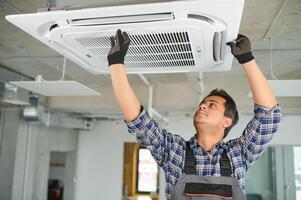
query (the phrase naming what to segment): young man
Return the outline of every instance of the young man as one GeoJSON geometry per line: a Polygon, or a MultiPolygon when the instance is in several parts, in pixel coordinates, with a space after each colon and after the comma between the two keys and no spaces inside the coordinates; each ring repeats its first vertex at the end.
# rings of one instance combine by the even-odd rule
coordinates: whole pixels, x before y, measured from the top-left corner
{"type": "Polygon", "coordinates": [[[180,136],[172,134],[161,128],[140,104],[133,91],[128,81],[124,64],[124,58],[130,43],[129,35],[118,30],[115,38],[111,36],[111,49],[108,55],[108,59],[114,92],[118,103],[122,111],[130,133],[134,134],[139,142],[150,150],[155,160],[164,169],[166,181],[166,196],[168,200],[201,199],[228,199],[241,200],[246,198],[244,193],[245,187],[244,181],[246,172],[252,163],[258,159],[276,131],[281,117],[281,111],[265,77],[257,65],[251,51],[249,38],[239,35],[235,42],[226,43],[231,47],[231,52],[243,66],[246,75],[253,95],[254,105],[254,117],[247,125],[241,136],[225,143],[223,139],[238,120],[238,114],[235,103],[231,97],[223,90],[213,90],[200,104],[194,116],[193,120],[196,131],[195,135],[187,142],[180,136]]]}

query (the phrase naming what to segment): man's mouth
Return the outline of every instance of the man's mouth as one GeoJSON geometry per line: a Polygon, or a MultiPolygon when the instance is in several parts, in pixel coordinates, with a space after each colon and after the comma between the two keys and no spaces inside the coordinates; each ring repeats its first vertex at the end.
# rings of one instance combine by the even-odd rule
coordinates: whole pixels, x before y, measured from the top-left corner
{"type": "Polygon", "coordinates": [[[204,112],[202,111],[201,111],[197,113],[197,115],[206,116],[208,115],[204,112]]]}

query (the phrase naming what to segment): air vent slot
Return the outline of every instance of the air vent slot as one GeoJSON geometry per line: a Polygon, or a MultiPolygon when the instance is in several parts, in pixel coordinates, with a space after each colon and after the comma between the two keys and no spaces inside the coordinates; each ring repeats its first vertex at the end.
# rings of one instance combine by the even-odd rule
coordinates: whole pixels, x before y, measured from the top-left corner
{"type": "Polygon", "coordinates": [[[123,16],[105,17],[94,18],[76,19],[68,20],[68,23],[72,25],[73,26],[83,26],[102,25],[116,24],[131,23],[148,22],[155,21],[159,21],[170,20],[174,19],[174,17],[173,13],[160,13],[156,14],[152,14],[136,15],[123,16]]]}

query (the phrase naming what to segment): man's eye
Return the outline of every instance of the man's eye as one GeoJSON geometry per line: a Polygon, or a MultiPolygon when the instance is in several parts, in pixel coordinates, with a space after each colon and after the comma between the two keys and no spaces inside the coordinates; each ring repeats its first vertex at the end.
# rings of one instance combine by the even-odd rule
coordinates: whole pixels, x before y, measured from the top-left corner
{"type": "Polygon", "coordinates": [[[216,104],[210,104],[211,109],[212,108],[216,108],[216,104]]]}

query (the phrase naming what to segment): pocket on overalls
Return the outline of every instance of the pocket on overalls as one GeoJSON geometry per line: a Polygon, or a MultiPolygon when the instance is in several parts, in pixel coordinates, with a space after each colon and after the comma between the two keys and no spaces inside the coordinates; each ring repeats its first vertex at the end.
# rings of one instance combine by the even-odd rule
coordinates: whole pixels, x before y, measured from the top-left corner
{"type": "Polygon", "coordinates": [[[194,200],[231,200],[232,198],[232,186],[230,185],[214,184],[194,183],[187,183],[186,182],[184,191],[186,196],[191,198],[189,199],[194,200]]]}

